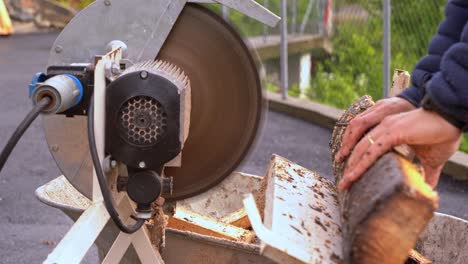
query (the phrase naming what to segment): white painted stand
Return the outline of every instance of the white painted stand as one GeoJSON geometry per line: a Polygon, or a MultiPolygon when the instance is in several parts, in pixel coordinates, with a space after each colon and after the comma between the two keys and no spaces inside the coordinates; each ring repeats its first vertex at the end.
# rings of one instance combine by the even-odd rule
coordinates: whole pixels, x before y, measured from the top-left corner
{"type": "MultiPolygon", "coordinates": [[[[44,262],[45,264],[65,263],[67,264],[80,263],[99,235],[109,221],[110,217],[105,207],[95,171],[93,169],[93,204],[86,210],[44,262]]],[[[115,49],[101,58],[97,63],[95,69],[95,81],[94,94],[95,98],[94,105],[95,131],[97,148],[101,164],[104,159],[105,127],[106,69],[109,69],[112,64],[120,65],[120,61],[122,57],[122,48],[118,47],[114,47],[115,49]]],[[[142,227],[141,229],[133,234],[126,234],[122,232],[119,234],[105,258],[103,263],[119,263],[122,258],[129,247],[133,244],[139,258],[142,263],[164,263],[159,253],[153,246],[146,228],[142,227]]],[[[133,205],[127,195],[121,195],[115,200],[118,205],[118,211],[123,215],[127,217],[126,222],[133,221],[130,217],[134,210],[133,205]]]]}
{"type": "MultiPolygon", "coordinates": [[[[57,263],[79,263],[86,254],[110,219],[109,215],[105,207],[98,183],[95,171],[93,169],[93,186],[92,205],[86,210],[44,262],[48,264],[57,263]]],[[[122,55],[122,48],[113,46],[114,50],[102,57],[97,63],[95,68],[94,109],[95,131],[97,148],[101,164],[104,159],[105,125],[106,69],[110,70],[113,63],[119,66],[122,55]]],[[[121,232],[114,242],[103,263],[118,263],[132,243],[142,263],[164,263],[159,253],[153,246],[147,231],[144,227],[135,233],[130,235],[121,232]]],[[[239,11],[273,27],[281,19],[253,0],[179,0],[167,4],[167,7],[180,7],[180,12],[186,2],[211,3],[219,3],[239,11]]],[[[129,215],[134,211],[132,203],[126,195],[121,195],[116,200],[119,212],[127,211],[129,215]]],[[[49,64],[61,64],[66,56],[62,54],[60,56],[49,59],[49,64]]],[[[90,9],[88,13],[82,13],[82,20],[85,15],[94,16],[90,9]]],[[[68,32],[79,32],[67,25],[68,32]]],[[[126,221],[134,221],[128,216],[126,221]]],[[[68,55],[67,59],[72,59],[72,55],[68,55]]],[[[62,33],[61,37],[65,38],[65,34],[62,33]]]]}

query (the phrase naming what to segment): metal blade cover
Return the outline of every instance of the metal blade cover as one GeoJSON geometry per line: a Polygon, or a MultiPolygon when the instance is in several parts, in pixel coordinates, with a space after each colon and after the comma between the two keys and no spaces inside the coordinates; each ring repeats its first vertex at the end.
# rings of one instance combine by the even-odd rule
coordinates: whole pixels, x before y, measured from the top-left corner
{"type": "MultiPolygon", "coordinates": [[[[191,118],[189,135],[182,152],[182,168],[166,168],[165,174],[174,178],[174,192],[167,200],[178,200],[193,196],[207,190],[220,182],[234,170],[247,155],[255,139],[260,126],[263,108],[262,90],[254,59],[248,48],[236,31],[216,14],[197,4],[187,4],[184,8],[165,43],[159,53],[157,59],[171,63],[183,70],[190,80],[192,91],[191,118]]],[[[58,115],[43,117],[46,136],[52,154],[62,172],[78,191],[90,198],[92,194],[92,165],[88,149],[85,117],[68,118],[58,115]]]]}

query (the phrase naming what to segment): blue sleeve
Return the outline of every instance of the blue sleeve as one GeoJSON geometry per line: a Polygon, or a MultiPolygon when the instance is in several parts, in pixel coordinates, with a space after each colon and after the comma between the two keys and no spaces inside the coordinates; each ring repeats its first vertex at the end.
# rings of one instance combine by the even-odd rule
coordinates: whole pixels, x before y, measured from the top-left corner
{"type": "Polygon", "coordinates": [[[436,34],[432,39],[429,45],[428,51],[428,55],[424,57],[418,62],[413,71],[411,79],[411,87],[407,89],[398,96],[405,99],[418,108],[426,92],[425,87],[427,82],[432,79],[435,73],[439,72],[442,58],[449,48],[456,43],[459,42],[464,27],[468,20],[468,0],[451,0],[446,6],[445,11],[446,17],[444,21],[440,24],[436,34]]]}
{"type": "Polygon", "coordinates": [[[443,113],[441,114],[448,116],[450,120],[454,120],[454,124],[461,129],[465,131],[468,129],[468,24],[466,24],[462,34],[461,41],[450,48],[443,57],[441,64],[441,71],[435,74],[431,81],[427,84],[427,93],[426,97],[443,113]]]}

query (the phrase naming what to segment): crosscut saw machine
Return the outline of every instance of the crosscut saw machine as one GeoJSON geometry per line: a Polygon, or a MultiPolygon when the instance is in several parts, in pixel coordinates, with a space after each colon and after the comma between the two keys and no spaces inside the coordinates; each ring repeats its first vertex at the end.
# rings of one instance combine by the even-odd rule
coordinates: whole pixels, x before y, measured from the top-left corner
{"type": "Polygon", "coordinates": [[[262,92],[254,58],[241,38],[229,24],[199,3],[217,3],[227,6],[270,26],[275,26],[281,19],[252,0],[218,0],[214,1],[192,0],[97,0],[77,15],[61,33],[53,45],[45,72],[35,75],[29,89],[35,108],[17,131],[2,154],[5,159],[30,123],[41,112],[48,145],[59,168],[71,184],[85,196],[92,200],[103,199],[111,218],[124,233],[133,233],[139,230],[145,221],[153,217],[152,203],[162,196],[167,201],[175,201],[196,195],[216,185],[232,172],[246,156],[257,134],[262,113],[262,92]],[[118,193],[125,193],[135,204],[134,224],[130,226],[120,219],[113,198],[118,193]]]}

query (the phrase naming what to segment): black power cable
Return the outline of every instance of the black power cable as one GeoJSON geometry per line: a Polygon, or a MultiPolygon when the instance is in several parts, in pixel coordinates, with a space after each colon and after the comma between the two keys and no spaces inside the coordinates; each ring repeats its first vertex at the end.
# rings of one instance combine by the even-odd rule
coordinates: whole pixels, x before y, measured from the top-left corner
{"type": "Polygon", "coordinates": [[[14,148],[25,132],[37,117],[43,110],[47,108],[51,101],[50,97],[45,97],[40,100],[28,114],[20,124],[15,131],[5,146],[0,156],[0,171],[2,170],[5,164],[14,148]]]}
{"type": "Polygon", "coordinates": [[[105,206],[111,218],[120,230],[125,233],[131,234],[136,232],[142,227],[145,222],[146,221],[142,219],[138,219],[136,223],[132,226],[128,226],[123,223],[119,216],[118,212],[114,206],[114,202],[111,194],[107,186],[108,186],[99,158],[97,150],[94,129],[94,94],[91,98],[88,111],[88,134],[89,146],[91,154],[92,159],[103,198],[105,206]]]}

